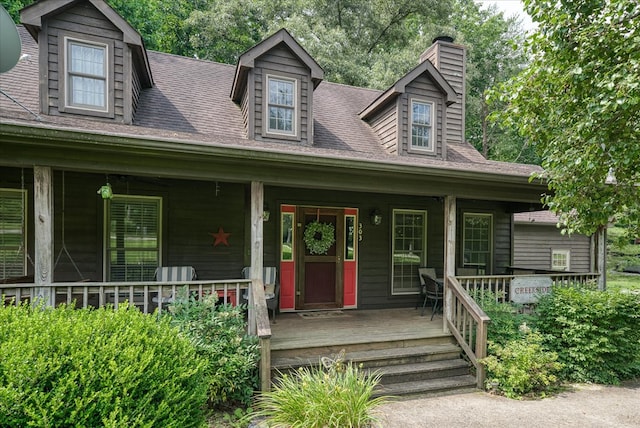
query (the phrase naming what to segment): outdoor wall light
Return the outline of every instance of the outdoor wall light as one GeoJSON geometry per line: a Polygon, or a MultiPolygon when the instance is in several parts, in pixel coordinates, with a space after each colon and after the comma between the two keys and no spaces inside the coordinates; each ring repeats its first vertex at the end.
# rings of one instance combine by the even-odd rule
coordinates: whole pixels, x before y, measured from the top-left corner
{"type": "Polygon", "coordinates": [[[373,210],[372,210],[370,214],[370,216],[371,224],[377,226],[381,224],[383,219],[382,215],[378,209],[377,208],[373,210]]]}
{"type": "Polygon", "coordinates": [[[266,203],[263,207],[263,221],[268,222],[270,217],[270,212],[269,208],[267,204],[266,203]]]}

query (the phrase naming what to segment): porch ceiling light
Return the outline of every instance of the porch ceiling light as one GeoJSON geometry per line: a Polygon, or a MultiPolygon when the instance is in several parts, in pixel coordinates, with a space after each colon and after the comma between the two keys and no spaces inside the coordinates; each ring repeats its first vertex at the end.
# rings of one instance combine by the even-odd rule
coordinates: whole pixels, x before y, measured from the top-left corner
{"type": "Polygon", "coordinates": [[[383,217],[382,216],[381,212],[376,208],[370,212],[370,216],[371,224],[377,226],[379,226],[382,222],[383,217]]]}

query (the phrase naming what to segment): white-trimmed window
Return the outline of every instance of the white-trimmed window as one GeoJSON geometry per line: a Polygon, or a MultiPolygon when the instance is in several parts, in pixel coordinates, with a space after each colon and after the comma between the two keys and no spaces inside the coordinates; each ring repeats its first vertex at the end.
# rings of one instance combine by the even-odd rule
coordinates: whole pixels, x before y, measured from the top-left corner
{"type": "Polygon", "coordinates": [[[464,213],[463,218],[463,266],[476,268],[479,274],[491,273],[492,250],[493,218],[493,214],[464,213]]]}
{"type": "Polygon", "coordinates": [[[268,99],[266,116],[267,124],[267,132],[274,134],[281,134],[289,136],[293,136],[297,135],[297,125],[296,121],[297,115],[297,80],[271,76],[267,76],[268,99]]]}
{"type": "Polygon", "coordinates": [[[153,281],[156,268],[161,265],[161,244],[162,240],[161,227],[162,198],[145,196],[114,195],[112,199],[105,201],[105,275],[107,281],[153,281]]]}
{"type": "Polygon", "coordinates": [[[407,210],[397,209],[393,211],[392,276],[392,295],[414,294],[419,292],[418,268],[426,265],[426,230],[427,212],[419,210],[407,210]]]}
{"type": "Polygon", "coordinates": [[[434,119],[434,107],[433,103],[419,100],[411,99],[411,148],[416,150],[433,151],[434,149],[433,125],[434,119]]]}
{"type": "Polygon", "coordinates": [[[105,44],[82,41],[66,37],[65,41],[66,63],[66,105],[71,107],[108,112],[108,64],[109,46],[105,44]]]}
{"type": "Polygon", "coordinates": [[[20,277],[26,275],[26,190],[10,189],[0,189],[0,279],[15,277],[20,277]]]}
{"type": "Polygon", "coordinates": [[[570,269],[570,250],[562,250],[552,249],[551,256],[551,270],[567,271],[571,270],[570,269]]]}

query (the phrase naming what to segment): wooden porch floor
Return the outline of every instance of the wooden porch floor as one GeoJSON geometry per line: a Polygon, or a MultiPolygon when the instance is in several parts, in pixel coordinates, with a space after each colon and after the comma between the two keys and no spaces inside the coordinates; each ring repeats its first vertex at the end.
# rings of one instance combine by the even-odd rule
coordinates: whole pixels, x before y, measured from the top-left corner
{"type": "Polygon", "coordinates": [[[282,313],[278,314],[275,324],[271,323],[271,351],[291,349],[316,348],[320,347],[335,348],[336,353],[341,345],[359,345],[375,347],[375,343],[429,340],[441,338],[445,341],[450,341],[451,335],[443,333],[443,321],[441,313],[437,313],[432,322],[430,309],[426,310],[424,316],[420,315],[421,309],[408,308],[365,310],[346,310],[322,312],[314,312],[282,313]],[[338,311],[342,315],[335,315],[338,311]]]}

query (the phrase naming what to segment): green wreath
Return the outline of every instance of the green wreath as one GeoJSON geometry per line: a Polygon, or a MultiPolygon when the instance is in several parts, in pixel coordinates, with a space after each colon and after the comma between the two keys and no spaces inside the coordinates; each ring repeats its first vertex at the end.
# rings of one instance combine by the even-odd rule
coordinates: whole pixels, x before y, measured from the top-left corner
{"type": "Polygon", "coordinates": [[[329,223],[321,223],[318,221],[314,221],[306,226],[304,234],[304,241],[308,250],[312,254],[326,254],[329,249],[335,242],[335,230],[333,225],[329,223]]]}

